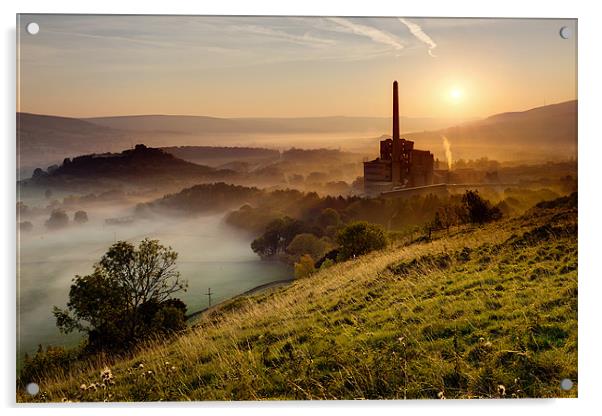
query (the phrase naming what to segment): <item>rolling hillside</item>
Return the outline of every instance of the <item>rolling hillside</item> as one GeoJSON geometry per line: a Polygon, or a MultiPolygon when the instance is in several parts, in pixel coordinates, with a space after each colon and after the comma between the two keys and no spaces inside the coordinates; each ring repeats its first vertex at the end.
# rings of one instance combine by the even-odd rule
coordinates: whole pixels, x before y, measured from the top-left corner
{"type": "MultiPolygon", "coordinates": [[[[288,147],[295,144],[307,148],[347,146],[371,154],[376,151],[378,136],[390,132],[390,118],[357,117],[273,118],[234,118],[230,119],[198,116],[145,115],[81,119],[23,113],[17,113],[17,132],[19,140],[19,170],[23,178],[29,176],[34,169],[60,163],[65,158],[83,154],[113,152],[141,143],[156,147],[179,146],[239,146],[244,142],[246,146],[257,147],[258,143],[272,146],[288,147]],[[296,137],[291,142],[287,141],[287,136],[296,137]]],[[[577,100],[535,108],[528,111],[497,114],[482,120],[465,122],[440,118],[401,118],[404,129],[415,133],[403,133],[404,137],[414,140],[417,148],[431,150],[439,159],[444,159],[442,136],[446,136],[451,142],[454,158],[479,158],[484,156],[501,160],[565,160],[572,156],[576,157],[577,135],[577,100]],[[459,123],[456,127],[445,127],[459,123]]]]}
{"type": "MultiPolygon", "coordinates": [[[[217,134],[289,134],[312,133],[348,133],[379,134],[390,130],[391,121],[390,117],[351,117],[339,116],[284,118],[224,118],[201,116],[173,115],[140,115],[138,116],[124,116],[89,118],[84,120],[101,126],[123,130],[154,132],[167,132],[198,135],[217,134]]],[[[411,130],[429,130],[441,128],[447,126],[451,123],[451,119],[401,117],[405,128],[411,130]]]]}
{"type": "Polygon", "coordinates": [[[39,167],[44,169],[48,166],[61,163],[64,158],[93,153],[100,153],[121,150],[130,146],[128,134],[116,130],[73,118],[41,115],[25,113],[17,113],[17,152],[18,168],[23,178],[29,177],[35,168],[39,167]]]}
{"type": "MultiPolygon", "coordinates": [[[[51,165],[61,163],[64,158],[93,153],[100,153],[120,151],[137,143],[143,143],[155,147],[173,147],[178,153],[192,149],[172,146],[251,146],[290,147],[293,143],[288,143],[283,137],[289,135],[309,135],[346,134],[369,136],[378,135],[389,130],[390,118],[352,117],[276,118],[248,118],[232,119],[201,116],[177,116],[155,115],[104,117],[84,119],[24,113],[17,113],[17,132],[19,147],[19,160],[18,171],[22,178],[29,177],[35,168],[45,169],[51,165]],[[275,137],[266,141],[262,137],[271,135],[275,137]]],[[[403,121],[408,128],[425,130],[439,128],[449,125],[449,119],[409,118],[403,121]]],[[[303,147],[325,147],[324,143],[317,137],[311,142],[307,136],[303,136],[294,143],[303,147]]],[[[333,138],[327,146],[340,146],[340,138],[333,138]]],[[[203,163],[207,162],[206,158],[194,157],[203,163]]],[[[231,157],[221,163],[232,162],[231,157]]]]}
{"type": "MultiPolygon", "coordinates": [[[[428,242],[396,243],[384,250],[331,266],[286,287],[229,301],[200,316],[191,329],[175,340],[153,345],[128,359],[114,361],[108,358],[70,370],[70,374],[41,374],[36,381],[42,389],[38,401],[136,401],[298,399],[378,399],[572,397],[577,396],[577,194],[540,204],[521,217],[509,218],[483,227],[461,228],[428,242]],[[111,370],[113,384],[101,386],[100,374],[106,364],[111,370]],[[575,380],[575,386],[569,393],[560,390],[560,380],[564,378],[575,380]]],[[[17,401],[32,401],[19,390],[17,401]]]]}
{"type": "Polygon", "coordinates": [[[442,141],[442,136],[446,136],[450,142],[454,159],[462,158],[467,159],[486,156],[490,159],[527,161],[532,160],[564,160],[577,157],[577,100],[549,105],[521,112],[513,112],[494,115],[485,119],[461,124],[436,131],[408,133],[404,137],[414,140],[419,148],[435,150],[436,156],[444,160],[442,141]]]}

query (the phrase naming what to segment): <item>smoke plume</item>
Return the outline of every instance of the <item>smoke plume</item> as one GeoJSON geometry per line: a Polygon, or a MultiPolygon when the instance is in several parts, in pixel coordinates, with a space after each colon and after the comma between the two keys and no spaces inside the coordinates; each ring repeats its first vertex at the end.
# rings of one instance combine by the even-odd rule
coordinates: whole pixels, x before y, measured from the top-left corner
{"type": "Polygon", "coordinates": [[[447,160],[448,170],[452,170],[452,158],[451,145],[449,141],[446,136],[442,136],[443,146],[444,146],[445,154],[447,160]]]}

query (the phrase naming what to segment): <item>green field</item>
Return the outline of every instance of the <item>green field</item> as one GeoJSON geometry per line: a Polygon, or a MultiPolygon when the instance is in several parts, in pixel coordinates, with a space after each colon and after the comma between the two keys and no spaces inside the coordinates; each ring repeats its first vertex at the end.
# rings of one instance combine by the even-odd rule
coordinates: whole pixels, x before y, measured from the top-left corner
{"type": "Polygon", "coordinates": [[[520,217],[507,218],[481,227],[463,226],[433,236],[431,242],[393,242],[387,249],[331,266],[288,286],[228,301],[201,316],[191,329],[172,341],[157,343],[126,359],[107,358],[84,364],[66,374],[55,371],[39,376],[41,393],[31,399],[18,386],[17,401],[141,401],[307,399],[389,399],[577,397],[577,217],[576,194],[533,208],[520,217]],[[559,384],[564,377],[574,381],[573,390],[564,393],[559,384]],[[112,377],[103,381],[100,374],[106,364],[110,369],[112,377]]]}

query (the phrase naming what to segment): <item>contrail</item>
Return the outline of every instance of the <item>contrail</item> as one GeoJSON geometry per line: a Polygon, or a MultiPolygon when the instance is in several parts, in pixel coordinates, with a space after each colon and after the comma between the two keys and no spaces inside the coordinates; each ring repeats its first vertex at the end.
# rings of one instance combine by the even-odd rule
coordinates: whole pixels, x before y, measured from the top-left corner
{"type": "Polygon", "coordinates": [[[352,22],[350,20],[342,18],[330,17],[328,20],[335,23],[339,26],[343,28],[348,32],[367,37],[375,42],[388,45],[398,50],[404,49],[404,45],[395,36],[372,27],[352,22]]]}
{"type": "Polygon", "coordinates": [[[285,40],[295,43],[313,45],[333,45],[337,42],[333,40],[320,38],[312,36],[307,33],[303,35],[295,35],[283,31],[255,25],[246,25],[242,26],[232,26],[232,30],[242,31],[254,34],[265,35],[278,39],[285,40]]]}
{"type": "Polygon", "coordinates": [[[398,18],[402,23],[407,26],[411,33],[418,39],[429,46],[428,54],[432,57],[436,57],[432,50],[436,48],[437,45],[430,36],[427,35],[418,24],[409,21],[403,18],[398,18]]]}
{"type": "Polygon", "coordinates": [[[446,136],[440,136],[442,137],[445,154],[447,160],[448,170],[450,170],[451,172],[452,166],[452,158],[451,145],[449,141],[446,136]]]}

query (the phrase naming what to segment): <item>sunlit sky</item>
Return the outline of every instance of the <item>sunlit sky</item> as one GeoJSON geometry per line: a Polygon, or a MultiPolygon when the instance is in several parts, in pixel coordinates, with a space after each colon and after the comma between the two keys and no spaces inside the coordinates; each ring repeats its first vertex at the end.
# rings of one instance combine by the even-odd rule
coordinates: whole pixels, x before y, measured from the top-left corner
{"type": "Polygon", "coordinates": [[[501,112],[523,110],[542,105],[576,99],[576,20],[380,18],[137,16],[21,15],[19,31],[19,111],[77,117],[142,114],[181,114],[225,117],[390,116],[391,84],[394,79],[399,81],[401,115],[415,117],[482,117],[501,112]],[[31,20],[40,24],[40,32],[33,37],[24,28],[31,20]],[[558,35],[562,26],[571,28],[574,37],[566,41],[558,35]]]}

